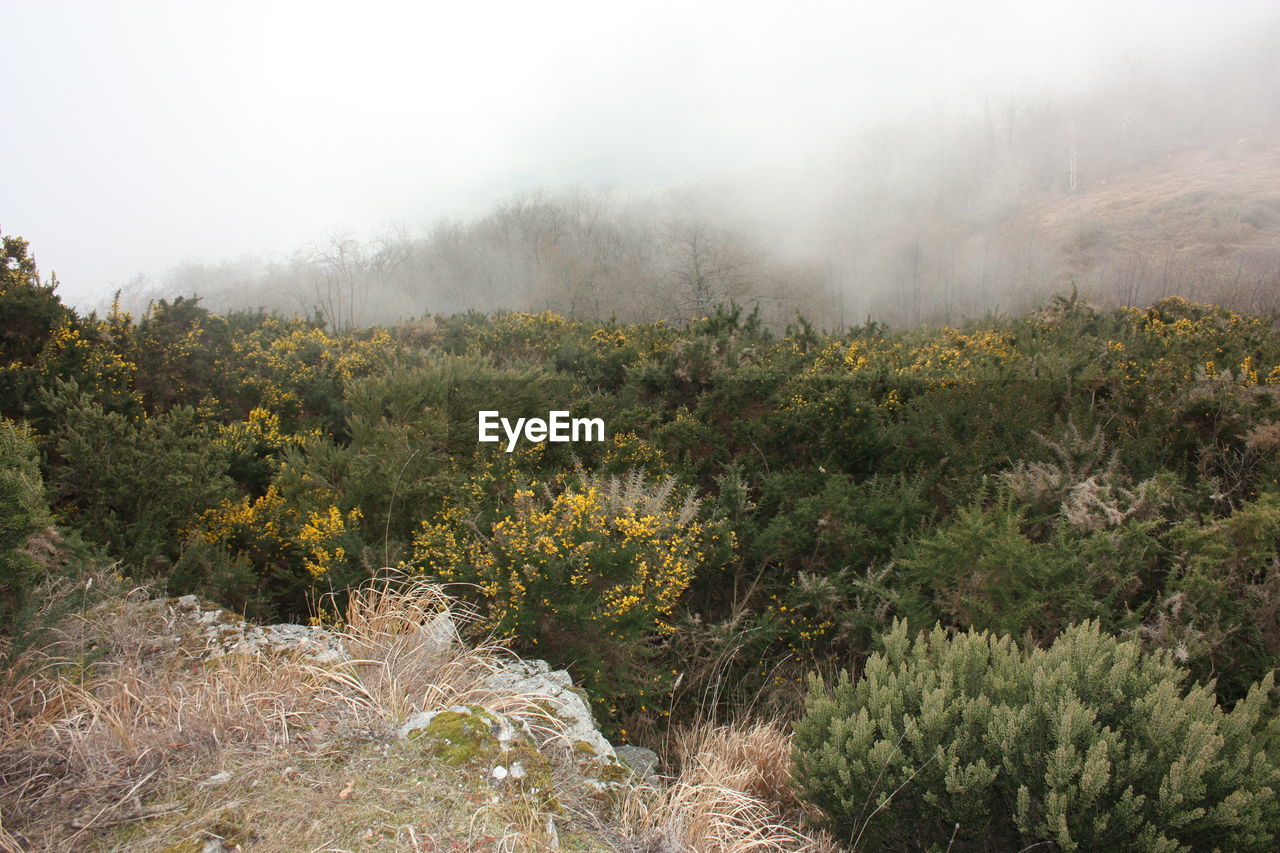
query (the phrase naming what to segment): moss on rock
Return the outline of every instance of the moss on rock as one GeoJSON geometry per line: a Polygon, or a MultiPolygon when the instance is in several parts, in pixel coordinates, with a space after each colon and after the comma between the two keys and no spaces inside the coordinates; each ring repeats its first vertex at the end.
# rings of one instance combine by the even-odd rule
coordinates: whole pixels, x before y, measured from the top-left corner
{"type": "Polygon", "coordinates": [[[404,736],[447,766],[471,769],[490,784],[505,789],[514,789],[540,796],[546,806],[555,807],[554,784],[550,762],[539,750],[524,724],[476,705],[432,713],[420,726],[409,725],[402,731],[404,736]]]}

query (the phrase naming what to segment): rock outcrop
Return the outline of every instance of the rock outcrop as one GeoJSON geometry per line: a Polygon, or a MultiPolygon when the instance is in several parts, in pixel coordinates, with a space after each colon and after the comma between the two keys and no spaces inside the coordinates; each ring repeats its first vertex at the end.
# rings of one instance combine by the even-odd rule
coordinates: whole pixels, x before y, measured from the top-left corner
{"type": "Polygon", "coordinates": [[[514,787],[549,802],[555,797],[550,762],[540,751],[528,726],[521,721],[477,705],[414,713],[398,730],[398,736],[415,744],[445,764],[457,768],[472,768],[480,773],[488,783],[504,787],[514,787]]]}
{"type": "Polygon", "coordinates": [[[174,605],[177,612],[193,620],[198,631],[208,642],[206,658],[210,659],[229,654],[253,654],[270,653],[295,654],[313,662],[323,664],[340,663],[350,659],[339,638],[322,627],[286,623],[266,626],[255,625],[221,609],[204,609],[195,595],[186,595],[175,600],[174,605]]]}
{"type": "Polygon", "coordinates": [[[580,754],[592,756],[601,763],[612,764],[618,761],[613,745],[602,735],[597,726],[585,692],[575,686],[569,673],[564,670],[551,670],[547,662],[542,660],[518,660],[508,663],[489,678],[486,685],[491,689],[547,698],[548,711],[565,725],[561,735],[571,749],[580,754]]]}
{"type": "MultiPolygon", "coordinates": [[[[631,767],[638,776],[649,776],[656,761],[638,755],[633,747],[624,766],[613,744],[599,731],[585,691],[574,685],[571,675],[565,670],[552,670],[547,661],[512,659],[503,662],[485,683],[486,689],[536,698],[558,722],[558,738],[578,760],[605,768],[631,767]]],[[[206,641],[206,660],[234,654],[294,654],[317,664],[339,665],[352,659],[338,635],[322,627],[292,624],[254,625],[222,609],[206,607],[192,594],[171,601],[175,613],[190,620],[198,635],[206,641]]],[[[449,709],[414,713],[398,728],[400,738],[436,737],[445,719],[453,729],[460,727],[459,714],[476,724],[460,728],[480,732],[479,719],[492,726],[496,753],[508,752],[517,737],[530,738],[528,727],[500,714],[466,705],[449,709]]],[[[462,642],[456,624],[447,613],[437,614],[421,629],[422,642],[448,647],[462,642]]],[[[500,754],[493,767],[494,779],[523,776],[526,768],[502,764],[500,754]]]]}

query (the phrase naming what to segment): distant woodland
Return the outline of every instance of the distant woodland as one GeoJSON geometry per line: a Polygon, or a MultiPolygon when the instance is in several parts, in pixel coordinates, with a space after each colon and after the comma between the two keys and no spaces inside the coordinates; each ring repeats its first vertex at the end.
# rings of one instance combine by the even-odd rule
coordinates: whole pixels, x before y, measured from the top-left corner
{"type": "Polygon", "coordinates": [[[322,319],[330,330],[468,310],[552,311],[571,318],[682,321],[728,302],[754,308],[778,331],[798,312],[839,330],[873,319],[895,323],[954,322],[990,311],[1021,312],[1072,289],[1099,305],[1145,304],[1171,294],[1253,311],[1273,309],[1280,273],[1280,193],[1274,190],[1280,154],[1280,77],[1272,28],[1226,50],[1176,64],[1154,55],[1130,55],[1110,76],[1071,96],[1008,88],[977,92],[968,102],[940,106],[932,115],[881,122],[847,138],[814,141],[814,160],[740,183],[706,182],[638,192],[583,188],[530,192],[508,199],[475,219],[442,221],[423,230],[404,226],[373,234],[334,234],[283,259],[189,263],[152,280],[140,277],[123,288],[124,307],[141,312],[151,298],[200,295],[212,310],[263,309],[322,319]]]}

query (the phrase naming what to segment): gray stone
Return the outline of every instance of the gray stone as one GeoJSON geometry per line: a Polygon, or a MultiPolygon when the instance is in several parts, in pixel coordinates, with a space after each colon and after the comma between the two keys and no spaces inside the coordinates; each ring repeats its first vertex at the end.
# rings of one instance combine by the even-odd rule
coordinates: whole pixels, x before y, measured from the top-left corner
{"type": "Polygon", "coordinates": [[[461,643],[461,638],[455,622],[450,614],[445,611],[432,617],[423,630],[425,641],[439,646],[448,646],[461,643]]]}
{"type": "Polygon", "coordinates": [[[547,698],[551,713],[565,726],[561,734],[570,748],[593,755],[600,763],[614,763],[617,759],[612,745],[599,731],[589,706],[578,689],[574,687],[571,676],[564,670],[551,671],[548,664],[541,660],[513,661],[489,677],[486,682],[487,688],[547,698]]]}
{"type": "MultiPolygon", "coordinates": [[[[336,665],[352,660],[339,637],[324,628],[284,623],[264,627],[248,623],[231,613],[217,609],[203,610],[197,596],[183,596],[175,602],[177,610],[193,620],[208,643],[204,658],[211,659],[230,654],[255,654],[274,653],[293,654],[320,665],[336,665]]],[[[545,660],[512,660],[492,674],[484,685],[491,690],[525,695],[544,702],[549,713],[559,721],[560,739],[577,756],[602,765],[616,764],[618,759],[612,744],[599,732],[584,691],[574,685],[572,677],[566,670],[552,670],[545,660]]],[[[457,623],[449,613],[438,613],[419,628],[422,643],[444,649],[462,643],[457,623]]],[[[494,714],[497,723],[493,735],[503,745],[528,735],[527,724],[494,714]]],[[[411,715],[397,730],[402,739],[428,727],[437,712],[422,712],[411,715]]],[[[642,767],[653,768],[657,756],[639,761],[642,767]]],[[[450,709],[470,713],[465,707],[450,709]]]]}
{"type": "Polygon", "coordinates": [[[653,751],[643,747],[628,745],[618,745],[613,748],[618,760],[632,771],[637,777],[646,778],[653,775],[659,762],[659,756],[653,751]]]}
{"type": "Polygon", "coordinates": [[[401,725],[397,731],[397,736],[402,739],[411,737],[415,732],[426,731],[432,721],[441,711],[428,711],[426,712],[417,712],[409,716],[403,725],[401,725]]]}
{"type": "Polygon", "coordinates": [[[235,616],[220,610],[201,610],[194,596],[185,596],[177,601],[178,609],[192,618],[201,628],[201,634],[208,642],[205,658],[212,659],[229,654],[260,654],[266,652],[296,654],[314,663],[331,665],[351,660],[339,637],[322,628],[291,624],[281,624],[263,627],[250,624],[235,616]]]}

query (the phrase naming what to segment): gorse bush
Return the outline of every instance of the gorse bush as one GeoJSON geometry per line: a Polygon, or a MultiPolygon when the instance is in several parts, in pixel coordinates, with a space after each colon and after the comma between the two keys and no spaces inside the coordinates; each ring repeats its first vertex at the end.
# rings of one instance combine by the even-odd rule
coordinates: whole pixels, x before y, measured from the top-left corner
{"type": "Polygon", "coordinates": [[[154,576],[153,563],[173,558],[181,530],[199,514],[229,494],[232,484],[225,474],[228,453],[217,444],[211,426],[191,407],[179,406],[156,415],[131,418],[80,397],[71,385],[55,403],[61,419],[61,428],[52,448],[55,459],[50,465],[49,487],[63,515],[85,533],[86,538],[154,576]]]}
{"type": "Polygon", "coordinates": [[[656,668],[637,666],[672,628],[668,619],[696,573],[722,569],[733,549],[733,534],[721,524],[699,518],[699,502],[669,479],[649,483],[639,471],[626,478],[588,476],[581,472],[553,483],[517,488],[509,499],[490,497],[490,483],[476,482],[470,500],[457,501],[435,520],[424,522],[414,541],[413,564],[424,573],[445,582],[470,585],[457,588],[460,596],[477,598],[489,628],[520,646],[572,665],[578,678],[602,701],[632,703],[639,712],[653,712],[654,699],[664,693],[669,676],[656,668]]]}
{"type": "Polygon", "coordinates": [[[10,417],[25,417],[31,412],[34,390],[38,381],[37,361],[56,330],[67,325],[73,315],[56,294],[56,282],[42,283],[26,241],[14,235],[0,236],[0,317],[4,318],[0,326],[0,414],[10,417]]]}
{"type": "Polygon", "coordinates": [[[472,585],[492,624],[534,654],[616,683],[601,690],[650,710],[651,689],[683,670],[687,701],[790,703],[803,672],[833,657],[859,663],[895,617],[914,625],[997,631],[1042,646],[1083,618],[1171,653],[1229,704],[1280,662],[1280,330],[1274,322],[1180,299],[1108,312],[1065,297],[1023,317],[990,316],[951,327],[890,328],[877,322],[827,333],[799,318],[783,331],[736,307],[699,311],[684,323],[625,324],[545,313],[422,317],[393,329],[325,327],[324,321],[248,312],[218,316],[192,297],[157,302],[135,318],[115,304],[104,317],[77,315],[38,274],[25,240],[5,235],[0,244],[0,414],[30,426],[54,518],[136,581],[201,594],[264,619],[305,619],[318,593],[341,592],[384,566],[431,564],[472,585]],[[560,409],[606,422],[605,442],[526,445],[513,454],[477,452],[476,412],[493,409],[521,418],[560,409]],[[691,529],[671,522],[682,493],[668,490],[666,508],[633,517],[601,501],[608,483],[569,475],[576,461],[608,477],[643,468],[646,488],[678,481],[706,499],[691,529]],[[628,538],[623,525],[657,525],[628,538]],[[568,583],[588,567],[591,584],[568,583]]]}
{"type": "Polygon", "coordinates": [[[1134,620],[1129,606],[1141,584],[1140,570],[1152,561],[1148,553],[1158,545],[1149,522],[1134,520],[1110,530],[1082,531],[1062,525],[1038,540],[1033,534],[1036,526],[1008,495],[998,495],[990,502],[980,499],[972,505],[961,507],[939,525],[914,537],[895,552],[895,568],[900,578],[899,614],[921,628],[938,621],[949,628],[986,630],[1030,637],[1042,645],[1058,635],[1067,625],[1090,617],[1100,619],[1106,629],[1129,627],[1134,620]]]}
{"type": "Polygon", "coordinates": [[[1207,676],[1217,674],[1219,691],[1230,697],[1242,695],[1250,684],[1275,666],[1275,651],[1280,648],[1280,574],[1277,551],[1280,540],[1280,495],[1266,492],[1255,501],[1241,506],[1229,516],[1200,523],[1188,519],[1171,528],[1162,540],[1171,568],[1166,586],[1167,598],[1146,618],[1144,629],[1148,639],[1191,659],[1194,673],[1207,676]]]}
{"type": "Polygon", "coordinates": [[[1280,831],[1280,734],[1269,699],[1274,679],[1269,675],[1229,712],[1218,705],[1209,686],[1184,687],[1186,673],[1165,653],[1145,654],[1137,642],[1116,640],[1092,621],[1069,629],[1049,648],[1023,652],[1007,637],[975,632],[952,636],[939,628],[913,638],[900,621],[886,637],[884,651],[871,655],[856,682],[843,673],[834,686],[813,679],[804,719],[797,725],[793,753],[794,777],[801,797],[821,808],[835,834],[858,850],[956,850],[1019,851],[1038,846],[1067,851],[1273,851],[1280,831]]]}
{"type": "Polygon", "coordinates": [[[961,507],[954,516],[932,531],[917,538],[900,551],[898,563],[911,591],[928,603],[926,615],[936,614],[953,627],[987,629],[1008,633],[1026,630],[1055,633],[1071,601],[1088,591],[1077,590],[1080,580],[1079,565],[1031,542],[1021,530],[1024,519],[1015,507],[989,506],[961,507]]]}
{"type": "Polygon", "coordinates": [[[191,532],[174,576],[185,583],[172,591],[222,592],[224,602],[242,609],[249,606],[258,616],[278,612],[288,613],[307,593],[326,588],[343,588],[360,580],[356,563],[361,547],[358,535],[362,514],[357,507],[345,512],[333,503],[333,495],[320,487],[294,489],[287,495],[273,483],[261,497],[228,501],[203,513],[191,532]]]}

